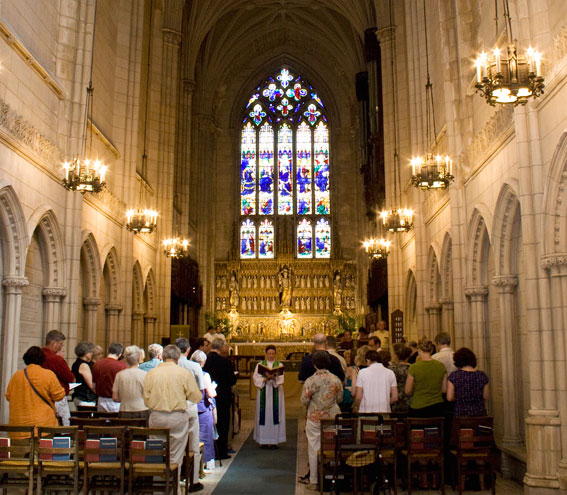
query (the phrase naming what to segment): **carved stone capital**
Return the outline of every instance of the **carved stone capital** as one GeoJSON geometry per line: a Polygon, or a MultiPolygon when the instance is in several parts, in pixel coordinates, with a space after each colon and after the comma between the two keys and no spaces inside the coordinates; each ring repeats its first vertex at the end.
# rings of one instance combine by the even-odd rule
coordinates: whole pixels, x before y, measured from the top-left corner
{"type": "Polygon", "coordinates": [[[465,288],[465,295],[469,297],[474,301],[481,301],[485,299],[488,294],[488,287],[484,286],[473,286],[465,288]]]}
{"type": "Polygon", "coordinates": [[[562,267],[567,265],[567,253],[555,253],[541,256],[540,261],[541,267],[546,270],[550,270],[557,267],[562,267]]]}
{"type": "Polygon", "coordinates": [[[432,314],[439,313],[441,309],[441,304],[437,302],[431,302],[427,304],[426,303],[425,308],[426,312],[432,314]]]}
{"type": "Polygon", "coordinates": [[[518,284],[518,277],[514,275],[505,275],[501,276],[496,276],[492,278],[492,283],[497,289],[499,293],[514,293],[518,284]]]}
{"type": "Polygon", "coordinates": [[[97,308],[102,302],[100,298],[84,297],[83,300],[83,305],[86,310],[96,311],[97,308]]]}
{"type": "Polygon", "coordinates": [[[2,285],[7,288],[11,287],[16,288],[21,288],[29,285],[29,280],[25,277],[9,276],[5,278],[4,278],[2,282],[2,285]]]}
{"type": "Polygon", "coordinates": [[[164,28],[162,31],[163,40],[165,44],[169,44],[179,48],[182,38],[182,33],[171,29],[164,28]]]}
{"type": "Polygon", "coordinates": [[[142,319],[142,318],[144,314],[144,310],[137,309],[132,311],[132,318],[135,319],[142,319]]]}
{"type": "Polygon", "coordinates": [[[196,85],[196,84],[194,80],[187,79],[183,79],[182,84],[183,82],[183,91],[187,93],[193,93],[195,89],[196,85]]]}
{"type": "Polygon", "coordinates": [[[118,314],[123,310],[123,306],[120,304],[109,304],[105,305],[105,311],[109,314],[118,314]]]}
{"type": "Polygon", "coordinates": [[[453,308],[454,302],[453,298],[449,297],[444,297],[439,299],[442,307],[445,308],[453,308]]]}
{"type": "Polygon", "coordinates": [[[67,292],[66,288],[54,287],[47,287],[42,290],[42,295],[49,301],[59,301],[66,296],[67,292]]]}
{"type": "Polygon", "coordinates": [[[375,32],[377,38],[380,43],[383,44],[389,42],[390,42],[395,39],[395,36],[396,26],[388,26],[383,28],[379,29],[375,32]]]}
{"type": "Polygon", "coordinates": [[[156,321],[157,319],[157,315],[145,315],[144,317],[144,321],[148,323],[152,323],[156,321]]]}

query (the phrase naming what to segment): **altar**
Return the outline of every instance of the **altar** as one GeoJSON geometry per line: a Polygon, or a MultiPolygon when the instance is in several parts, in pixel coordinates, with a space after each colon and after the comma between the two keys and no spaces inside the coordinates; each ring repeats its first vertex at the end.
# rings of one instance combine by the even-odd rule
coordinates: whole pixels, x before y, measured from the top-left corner
{"type": "Polygon", "coordinates": [[[288,342],[274,341],[244,342],[230,343],[230,346],[233,350],[233,355],[238,356],[255,356],[263,359],[265,354],[265,349],[267,345],[274,345],[276,348],[276,359],[281,361],[286,360],[287,356],[293,353],[310,353],[313,345],[311,340],[304,340],[302,341],[288,342]]]}

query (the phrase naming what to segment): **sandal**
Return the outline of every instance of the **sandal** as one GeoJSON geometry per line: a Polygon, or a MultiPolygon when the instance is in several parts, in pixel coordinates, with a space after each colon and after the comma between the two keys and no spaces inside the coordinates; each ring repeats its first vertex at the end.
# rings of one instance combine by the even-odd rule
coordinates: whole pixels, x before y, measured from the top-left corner
{"type": "Polygon", "coordinates": [[[306,475],[298,477],[298,482],[302,484],[309,485],[310,483],[309,475],[306,475]]]}

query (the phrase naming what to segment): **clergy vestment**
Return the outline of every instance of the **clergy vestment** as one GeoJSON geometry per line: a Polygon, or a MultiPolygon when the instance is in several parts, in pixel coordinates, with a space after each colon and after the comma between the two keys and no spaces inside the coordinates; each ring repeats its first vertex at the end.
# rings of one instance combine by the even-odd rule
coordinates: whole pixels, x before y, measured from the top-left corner
{"type": "MultiPolygon", "coordinates": [[[[253,377],[254,383],[258,390],[256,401],[256,419],[254,433],[254,440],[261,445],[273,445],[286,442],[286,430],[285,407],[283,384],[284,380],[283,373],[272,380],[265,381],[263,376],[258,371],[259,365],[256,365],[253,377]]],[[[270,368],[276,367],[280,364],[276,361],[262,361],[261,364],[270,368]]]]}

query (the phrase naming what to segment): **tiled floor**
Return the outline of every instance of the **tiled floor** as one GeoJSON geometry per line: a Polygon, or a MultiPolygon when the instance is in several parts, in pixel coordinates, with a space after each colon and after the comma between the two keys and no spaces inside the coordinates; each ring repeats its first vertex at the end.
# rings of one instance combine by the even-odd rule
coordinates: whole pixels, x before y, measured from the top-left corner
{"type": "MultiPolygon", "coordinates": [[[[234,450],[238,451],[254,427],[255,402],[250,400],[248,384],[248,380],[239,380],[238,388],[240,395],[240,403],[242,411],[242,431],[233,438],[232,445],[234,450]]],[[[307,442],[304,433],[304,409],[298,400],[292,401],[287,400],[286,405],[286,417],[300,419],[299,423],[297,443],[297,464],[296,473],[303,474],[308,471],[307,450],[307,442]]],[[[205,489],[199,493],[203,495],[215,494],[215,487],[230,465],[232,459],[223,462],[223,467],[218,466],[213,472],[207,475],[203,482],[205,489]]],[[[499,478],[497,480],[496,493],[500,495],[523,495],[523,488],[520,484],[510,480],[499,478]]],[[[305,485],[296,482],[295,495],[312,495],[316,492],[306,489],[305,485]]],[[[414,494],[433,494],[440,492],[429,490],[412,491],[414,494]]],[[[446,494],[450,495],[458,493],[447,485],[446,494]]],[[[490,491],[471,492],[481,495],[488,495],[490,491]]],[[[398,491],[398,495],[403,495],[408,492],[398,491]]],[[[288,442],[295,440],[288,437],[288,442]]]]}

